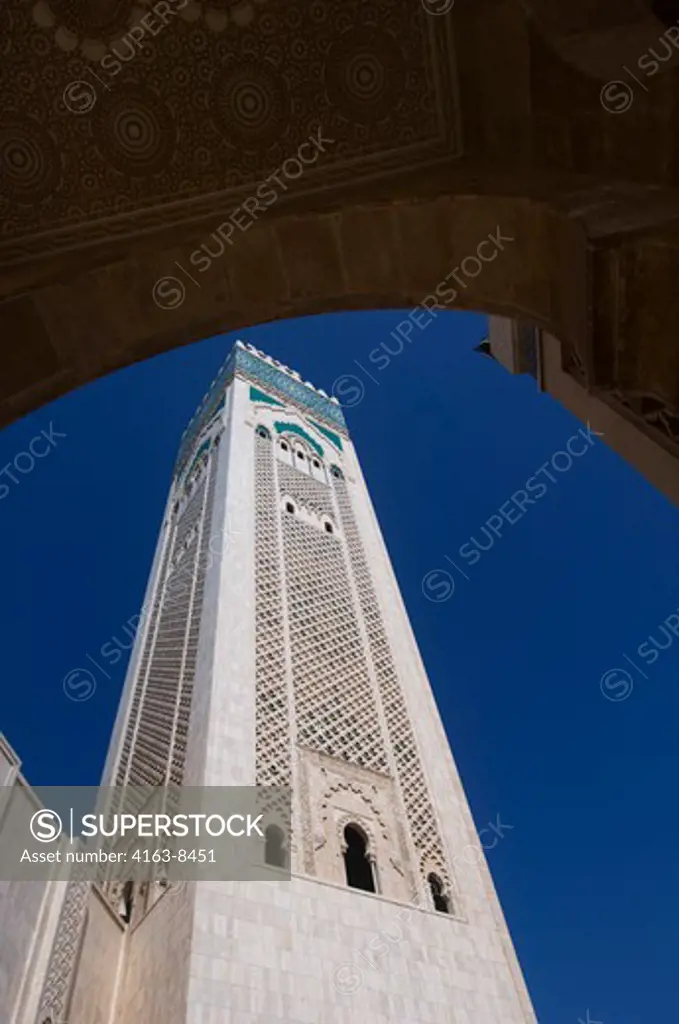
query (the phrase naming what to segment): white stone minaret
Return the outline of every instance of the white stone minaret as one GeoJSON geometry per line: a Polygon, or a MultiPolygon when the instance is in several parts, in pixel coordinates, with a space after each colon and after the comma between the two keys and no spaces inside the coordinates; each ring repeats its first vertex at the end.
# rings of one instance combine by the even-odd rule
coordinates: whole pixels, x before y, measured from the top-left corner
{"type": "MultiPolygon", "coordinates": [[[[106,781],[119,784],[284,785],[292,790],[291,880],[259,882],[199,882],[138,905],[115,956],[99,961],[92,945],[113,947],[92,930],[73,946],[68,986],[54,1019],[74,1024],[252,1024],[256,1022],[522,1024],[536,1021],[341,409],[335,400],[250,346],[238,342],[183,438],[106,770],[106,781]],[[92,1011],[95,971],[115,970],[107,1006],[92,1011]]],[[[51,962],[60,951],[57,933],[51,962]]]]}

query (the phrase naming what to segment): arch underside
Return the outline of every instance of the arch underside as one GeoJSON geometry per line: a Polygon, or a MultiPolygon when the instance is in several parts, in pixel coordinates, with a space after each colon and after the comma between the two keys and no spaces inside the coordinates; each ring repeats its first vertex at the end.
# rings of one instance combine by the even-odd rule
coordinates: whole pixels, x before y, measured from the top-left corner
{"type": "Polygon", "coordinates": [[[428,15],[421,5],[385,0],[351,0],[339,6],[320,0],[312,8],[287,0],[220,5],[219,17],[202,3],[145,36],[145,47],[100,86],[92,75],[128,23],[133,4],[123,1],[109,25],[94,0],[78,9],[52,0],[34,18],[31,5],[14,0],[4,7],[0,108],[0,426],[103,374],[206,336],[276,319],[343,310],[417,307],[447,281],[445,306],[510,316],[541,326],[561,340],[564,366],[583,386],[631,408],[648,399],[673,417],[679,407],[679,356],[677,101],[672,37],[652,49],[668,56],[654,75],[636,66],[631,107],[617,112],[603,91],[623,56],[645,52],[667,29],[641,0],[592,5],[582,0],[565,8],[554,0],[458,0],[447,16],[428,15]],[[505,241],[484,250],[493,259],[478,260],[479,245],[498,236],[505,241]],[[70,90],[72,81],[94,83],[95,95],[70,90]],[[258,202],[265,180],[276,198],[258,202]]]}

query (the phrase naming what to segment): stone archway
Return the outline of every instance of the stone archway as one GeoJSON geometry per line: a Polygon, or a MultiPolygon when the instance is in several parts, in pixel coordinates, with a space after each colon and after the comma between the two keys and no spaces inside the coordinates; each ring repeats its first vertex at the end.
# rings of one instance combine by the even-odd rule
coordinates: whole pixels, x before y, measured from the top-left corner
{"type": "Polygon", "coordinates": [[[643,0],[594,6],[581,0],[564,15],[557,0],[342,0],[165,0],[82,0],[6,0],[0,15],[3,62],[0,74],[0,425],[110,370],[212,334],[275,318],[334,310],[417,305],[494,231],[514,239],[478,272],[465,273],[450,306],[513,316],[541,326],[561,341],[563,366],[583,387],[604,394],[668,447],[677,446],[672,426],[661,436],[643,411],[649,402],[664,424],[674,425],[679,404],[679,169],[676,131],[679,91],[672,75],[660,74],[623,114],[602,102],[601,77],[612,73],[610,64],[590,61],[593,37],[612,32],[643,51],[656,26],[659,38],[666,28],[643,0]],[[153,295],[154,283],[169,276],[182,283],[176,308],[160,308],[153,295]],[[252,200],[273,177],[278,183],[276,199],[252,215],[252,200]],[[213,233],[250,202],[250,214],[221,242],[213,233]],[[207,243],[211,253],[209,270],[192,273],[191,254],[207,243]],[[315,137],[325,143],[303,167],[299,156],[315,137]]]}
{"type": "MultiPolygon", "coordinates": [[[[14,317],[10,335],[24,338],[25,374],[40,368],[38,346],[53,350],[53,367],[40,398],[45,400],[102,373],[209,335],[273,319],[333,311],[416,306],[448,279],[447,293],[438,297],[442,307],[492,311],[507,316],[527,318],[576,345],[587,336],[586,284],[588,255],[583,228],[541,203],[484,197],[441,197],[431,199],[348,205],[334,212],[299,213],[263,219],[240,237],[202,274],[188,260],[208,239],[213,253],[217,250],[212,233],[187,231],[181,243],[157,252],[143,249],[101,268],[87,269],[68,281],[44,286],[36,296],[21,297],[4,304],[5,315],[14,317]],[[475,255],[485,239],[484,262],[475,255]]],[[[19,414],[35,402],[33,390],[16,409],[19,414]]]]}

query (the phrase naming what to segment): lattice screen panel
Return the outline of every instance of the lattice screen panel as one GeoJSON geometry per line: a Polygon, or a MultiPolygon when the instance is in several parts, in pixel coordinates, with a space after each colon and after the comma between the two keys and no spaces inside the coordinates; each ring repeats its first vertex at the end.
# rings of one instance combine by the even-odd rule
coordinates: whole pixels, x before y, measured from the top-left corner
{"type": "MultiPolygon", "coordinates": [[[[152,650],[162,603],[158,595],[153,602],[149,623],[149,627],[147,636],[139,663],[139,667],[132,695],[129,715],[123,738],[120,757],[116,772],[115,785],[123,785],[127,776],[135,732],[134,725],[139,718],[140,705],[152,650]]],[[[170,537],[165,548],[160,573],[160,589],[162,589],[162,582],[167,576],[173,545],[170,537]]]]}
{"type": "Polygon", "coordinates": [[[430,799],[423,769],[410,723],[407,708],[392,656],[365,553],[352,508],[348,487],[344,479],[334,479],[334,485],[345,539],[349,549],[354,578],[368,635],[372,658],[378,681],[392,749],[404,798],[406,813],[412,839],[419,857],[421,873],[436,871],[445,883],[449,884],[449,874],[434,808],[430,799]]]}
{"type": "Polygon", "coordinates": [[[173,536],[165,555],[162,580],[157,592],[135,687],[131,712],[126,729],[116,783],[136,786],[163,785],[166,781],[182,784],[205,576],[208,562],[215,475],[212,462],[206,459],[199,474],[195,488],[173,529],[173,536]]]}
{"type": "Polygon", "coordinates": [[[256,632],[256,779],[258,785],[287,786],[291,784],[291,749],[290,726],[291,712],[289,707],[286,679],[282,595],[281,554],[278,536],[278,501],[272,440],[255,434],[255,564],[256,586],[255,610],[256,632]]]}
{"type": "Polygon", "coordinates": [[[334,514],[332,495],[329,487],[309,476],[306,472],[293,469],[283,463],[279,463],[278,469],[279,489],[281,495],[288,495],[301,504],[320,515],[327,515],[333,518],[334,514]]]}
{"type": "MultiPolygon", "coordinates": [[[[290,640],[295,700],[297,742],[345,761],[388,774],[388,764],[363,644],[352,599],[341,541],[337,536],[320,531],[290,514],[282,512],[290,640]]],[[[289,483],[281,478],[280,489],[289,493],[289,483]]],[[[299,474],[307,487],[314,482],[299,474]]],[[[324,485],[317,484],[318,489],[328,491],[324,485]]]]}
{"type": "Polygon", "coordinates": [[[86,920],[87,909],[91,888],[91,882],[72,880],[67,883],[67,888],[58,923],[57,930],[41,995],[36,1024],[43,1024],[48,1020],[59,1022],[63,1020],[81,936],[86,920]]]}

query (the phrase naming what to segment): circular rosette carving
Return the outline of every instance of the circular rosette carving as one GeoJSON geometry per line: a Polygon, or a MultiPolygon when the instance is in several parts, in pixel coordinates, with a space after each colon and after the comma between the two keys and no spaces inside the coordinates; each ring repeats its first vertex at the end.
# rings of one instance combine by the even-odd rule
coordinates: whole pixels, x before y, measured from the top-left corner
{"type": "Polygon", "coordinates": [[[211,99],[213,118],[221,135],[232,145],[245,150],[261,150],[279,141],[287,129],[290,116],[290,106],[284,82],[276,72],[265,64],[245,63],[224,68],[213,85],[211,99]]]}
{"type": "Polygon", "coordinates": [[[12,50],[12,38],[14,30],[12,14],[10,12],[8,3],[0,4],[0,56],[5,56],[12,50]]]}
{"type": "Polygon", "coordinates": [[[127,28],[129,23],[134,0],[48,0],[50,8],[59,23],[77,36],[99,39],[109,37],[127,28]]]}
{"type": "Polygon", "coordinates": [[[130,177],[153,175],[165,169],[173,157],[176,140],[176,127],[167,106],[153,92],[135,87],[127,89],[115,89],[97,109],[97,123],[94,134],[100,152],[115,168],[130,177]]]}
{"type": "Polygon", "coordinates": [[[371,124],[385,118],[401,100],[405,83],[405,64],[398,46],[389,36],[363,29],[346,33],[330,50],[325,67],[325,82],[329,100],[347,119],[364,124],[371,124]]]}
{"type": "Polygon", "coordinates": [[[59,187],[61,175],[61,165],[56,146],[50,134],[35,121],[25,120],[0,124],[0,191],[16,202],[28,204],[36,203],[50,196],[59,187]]]}

